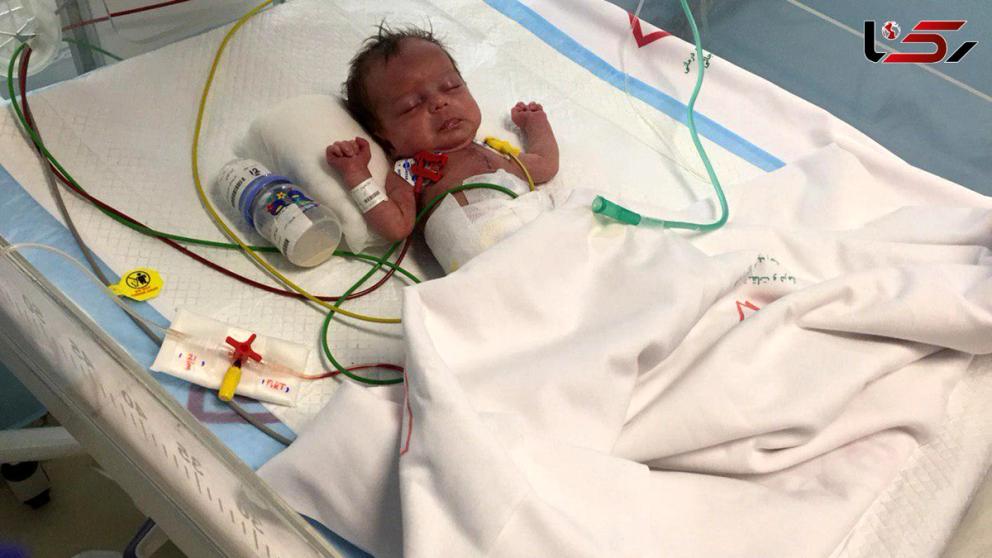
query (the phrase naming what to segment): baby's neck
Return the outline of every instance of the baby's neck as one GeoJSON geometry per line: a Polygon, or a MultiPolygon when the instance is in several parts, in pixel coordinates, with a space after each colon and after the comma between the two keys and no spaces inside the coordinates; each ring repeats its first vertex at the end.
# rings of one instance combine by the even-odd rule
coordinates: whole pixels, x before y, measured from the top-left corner
{"type": "Polygon", "coordinates": [[[475,139],[471,139],[463,144],[453,148],[444,150],[441,150],[442,153],[449,154],[464,150],[470,147],[474,144],[477,143],[475,139]]]}
{"type": "MultiPolygon", "coordinates": [[[[481,145],[477,140],[473,139],[465,143],[452,148],[444,149],[432,149],[428,152],[442,154],[449,154],[462,152],[474,145],[478,144],[481,145]]],[[[399,160],[417,157],[421,152],[410,155],[400,156],[395,159],[399,160]]]]}

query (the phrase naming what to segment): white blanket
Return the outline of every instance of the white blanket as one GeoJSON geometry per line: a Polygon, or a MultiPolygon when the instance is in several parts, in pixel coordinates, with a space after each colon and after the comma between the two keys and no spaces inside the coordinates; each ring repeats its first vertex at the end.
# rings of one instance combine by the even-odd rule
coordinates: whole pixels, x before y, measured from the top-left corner
{"type": "Polygon", "coordinates": [[[992,354],[992,203],[978,195],[876,180],[852,154],[828,147],[767,176],[730,188],[731,223],[716,233],[694,236],[605,222],[591,214],[583,191],[448,277],[406,289],[403,315],[407,340],[407,393],[342,389],[293,445],[260,471],[293,505],[377,556],[649,556],[829,556],[916,448],[939,426],[949,394],[976,354],[992,354]]]}

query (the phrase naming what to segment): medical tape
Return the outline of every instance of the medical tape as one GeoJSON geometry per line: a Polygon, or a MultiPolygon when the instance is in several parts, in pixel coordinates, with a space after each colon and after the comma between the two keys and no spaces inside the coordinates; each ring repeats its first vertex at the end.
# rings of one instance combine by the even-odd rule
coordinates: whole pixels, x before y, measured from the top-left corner
{"type": "Polygon", "coordinates": [[[380,203],[387,201],[388,197],[383,186],[377,182],[374,178],[370,177],[352,189],[350,193],[362,214],[365,214],[380,203]]]}
{"type": "MultiPolygon", "coordinates": [[[[225,374],[231,364],[229,347],[222,345],[212,346],[202,340],[198,340],[177,330],[170,330],[166,335],[151,369],[215,391],[221,387],[225,374]]],[[[235,390],[235,394],[262,401],[287,406],[295,406],[299,397],[301,382],[299,378],[278,372],[280,368],[252,362],[243,362],[241,378],[235,390]]]]}

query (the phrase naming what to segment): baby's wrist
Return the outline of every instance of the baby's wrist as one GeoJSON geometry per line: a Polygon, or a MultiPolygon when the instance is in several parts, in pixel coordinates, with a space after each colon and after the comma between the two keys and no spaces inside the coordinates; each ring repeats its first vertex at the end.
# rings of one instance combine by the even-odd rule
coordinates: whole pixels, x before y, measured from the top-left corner
{"type": "Polygon", "coordinates": [[[521,128],[525,133],[529,133],[532,131],[542,131],[550,127],[549,121],[546,115],[542,114],[540,115],[534,114],[529,116],[529,117],[521,128]]]}
{"type": "Polygon", "coordinates": [[[367,167],[363,168],[351,169],[342,171],[342,178],[349,190],[354,188],[372,176],[367,167]]]}

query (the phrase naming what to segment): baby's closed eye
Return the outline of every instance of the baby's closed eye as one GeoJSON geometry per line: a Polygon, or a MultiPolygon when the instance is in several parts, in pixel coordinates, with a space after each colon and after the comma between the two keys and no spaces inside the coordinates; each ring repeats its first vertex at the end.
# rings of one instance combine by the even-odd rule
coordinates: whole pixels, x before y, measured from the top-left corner
{"type": "Polygon", "coordinates": [[[418,96],[405,99],[398,104],[398,108],[397,110],[399,114],[406,114],[411,112],[420,106],[423,102],[423,98],[418,96]]]}

